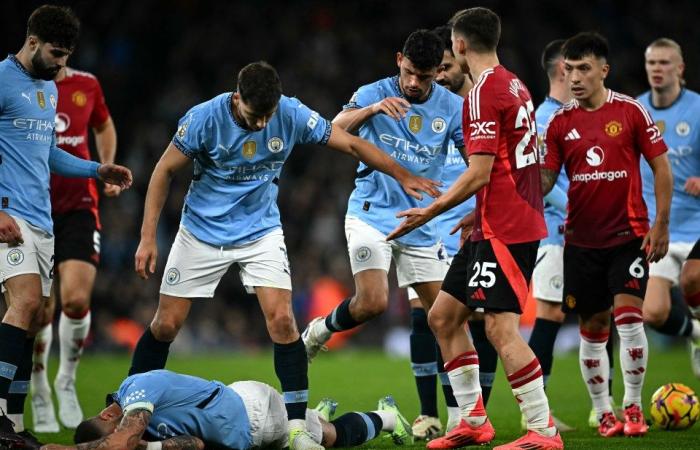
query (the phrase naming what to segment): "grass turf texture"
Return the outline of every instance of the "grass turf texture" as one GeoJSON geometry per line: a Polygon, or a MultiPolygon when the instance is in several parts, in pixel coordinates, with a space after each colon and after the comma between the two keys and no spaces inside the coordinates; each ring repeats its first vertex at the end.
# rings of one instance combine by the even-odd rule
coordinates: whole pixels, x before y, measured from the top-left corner
{"type": "MultiPolygon", "coordinates": [[[[370,351],[341,351],[319,354],[310,367],[310,407],[315,406],[322,397],[330,396],[339,402],[338,414],[348,411],[370,411],[376,409],[377,401],[383,395],[392,394],[409,422],[413,421],[419,411],[415,386],[408,360],[389,358],[378,352],[370,351]]],[[[602,439],[596,431],[587,427],[590,403],[581,377],[576,354],[556,357],[548,388],[550,404],[556,416],[578,429],[563,435],[566,449],[650,449],[654,448],[675,449],[700,448],[700,423],[685,431],[663,431],[652,427],[650,433],[642,439],[622,438],[602,439]]],[[[254,379],[278,386],[274,373],[271,353],[256,354],[223,354],[186,357],[174,355],[169,360],[168,369],[228,383],[239,380],[254,379]]],[[[122,355],[89,355],[89,350],[79,366],[78,391],[86,417],[97,414],[104,405],[105,394],[118,387],[129,367],[129,358],[122,355]]],[[[652,350],[643,396],[645,413],[648,418],[649,400],[656,387],[669,382],[683,383],[700,392],[700,383],[692,376],[687,352],[680,348],[669,350],[652,350]]],[[[519,410],[499,364],[495,387],[487,409],[496,431],[494,446],[513,440],[521,435],[519,410]]],[[[72,430],[63,430],[57,434],[38,434],[42,441],[68,444],[72,442],[72,430]]],[[[359,448],[394,448],[392,441],[381,437],[359,448]]],[[[616,367],[614,389],[616,401],[621,402],[623,386],[619,367],[616,367]]],[[[425,448],[424,443],[417,442],[402,448],[425,448]]],[[[55,373],[57,361],[50,361],[51,378],[55,373]]],[[[446,418],[442,404],[442,393],[439,392],[443,425],[446,418]]],[[[29,398],[26,409],[30,415],[29,398]]],[[[32,424],[29,416],[25,423],[32,424]]]]}

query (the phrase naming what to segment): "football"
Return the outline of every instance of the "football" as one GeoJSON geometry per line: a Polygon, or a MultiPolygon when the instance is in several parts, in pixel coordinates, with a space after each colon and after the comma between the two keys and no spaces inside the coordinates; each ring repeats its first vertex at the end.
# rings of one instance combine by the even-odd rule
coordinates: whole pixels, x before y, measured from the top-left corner
{"type": "Polygon", "coordinates": [[[651,397],[651,403],[650,412],[653,423],[660,428],[668,430],[680,430],[689,428],[697,421],[700,416],[700,405],[694,391],[690,388],[680,383],[669,383],[658,388],[651,397]]]}

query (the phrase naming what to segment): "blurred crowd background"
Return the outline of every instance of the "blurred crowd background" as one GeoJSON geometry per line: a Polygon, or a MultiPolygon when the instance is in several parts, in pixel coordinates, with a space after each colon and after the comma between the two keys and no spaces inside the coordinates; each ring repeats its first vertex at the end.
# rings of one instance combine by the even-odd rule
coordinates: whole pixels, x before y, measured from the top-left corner
{"type": "MultiPolygon", "coordinates": [[[[118,133],[118,162],[133,169],[135,186],[116,199],[102,199],[102,260],[93,297],[93,346],[116,348],[132,344],[155,311],[163,265],[178,226],[181,206],[192,173],[181,173],[174,182],[160,223],[158,271],[147,281],[140,280],[133,271],[134,252],[138,244],[144,198],[151,171],[175,131],[178,118],[192,106],[225,91],[234,90],[237,71],[250,61],[266,60],[278,68],[286,95],[296,96],[329,119],[334,117],[358,86],[396,73],[395,53],[412,30],[442,25],[459,9],[481,5],[494,9],[502,18],[503,28],[499,54],[502,64],[519,75],[531,90],[537,105],[546,96],[547,82],[540,65],[540,52],[549,40],[567,37],[584,30],[598,30],[609,39],[611,48],[609,87],[635,97],[647,89],[643,57],[645,46],[662,35],[677,40],[684,48],[688,87],[699,89],[700,2],[631,0],[565,1],[332,1],[257,0],[219,1],[87,0],[55,3],[71,5],[83,22],[80,42],[68,65],[92,72],[100,78],[118,133]]],[[[349,193],[352,189],[356,164],[352,159],[320,147],[298,146],[286,164],[281,181],[279,203],[292,271],[295,306],[300,329],[315,313],[354,291],[342,227],[349,193]]],[[[270,344],[256,299],[243,291],[235,269],[221,281],[215,299],[196,301],[190,319],[174,346],[179,350],[263,348],[270,344]]],[[[44,2],[11,0],[3,2],[0,18],[0,52],[16,53],[23,43],[29,13],[44,2]]],[[[408,324],[405,293],[394,289],[389,314],[370,322],[353,341],[379,344],[389,327],[408,324]]]]}

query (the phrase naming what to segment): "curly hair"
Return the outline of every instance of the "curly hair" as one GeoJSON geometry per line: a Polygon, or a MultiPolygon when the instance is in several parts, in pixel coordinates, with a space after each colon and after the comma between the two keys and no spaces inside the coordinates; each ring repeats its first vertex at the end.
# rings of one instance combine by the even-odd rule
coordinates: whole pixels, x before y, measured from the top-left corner
{"type": "Polygon", "coordinates": [[[70,8],[51,5],[43,5],[33,11],[28,20],[27,25],[27,38],[31,35],[37,36],[41,41],[50,43],[58,47],[69,49],[71,50],[75,48],[79,34],[80,28],[80,21],[70,8]]]}
{"type": "Polygon", "coordinates": [[[408,58],[415,67],[420,70],[428,70],[438,67],[441,63],[444,50],[442,40],[434,33],[425,29],[419,29],[409,35],[404,44],[402,51],[403,55],[408,58]]]}
{"type": "Polygon", "coordinates": [[[276,70],[268,63],[264,61],[247,64],[238,74],[237,83],[237,88],[242,100],[257,112],[264,113],[271,111],[277,105],[282,94],[282,87],[280,79],[276,70]]]}

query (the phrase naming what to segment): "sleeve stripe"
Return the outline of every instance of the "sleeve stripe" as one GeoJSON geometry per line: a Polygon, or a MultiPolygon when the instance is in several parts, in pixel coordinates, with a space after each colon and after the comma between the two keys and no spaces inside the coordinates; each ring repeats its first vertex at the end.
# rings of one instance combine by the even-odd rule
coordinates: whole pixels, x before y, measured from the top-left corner
{"type": "Polygon", "coordinates": [[[480,90],[489,75],[493,73],[493,69],[490,69],[483,72],[476,84],[469,93],[469,101],[470,117],[470,121],[478,120],[480,117],[480,90]]]}
{"type": "Polygon", "coordinates": [[[638,108],[641,113],[645,119],[647,125],[653,125],[654,123],[649,113],[638,101],[626,96],[616,93],[615,92],[614,98],[619,101],[631,104],[638,108]]]}
{"type": "Polygon", "coordinates": [[[191,159],[195,159],[195,153],[186,148],[184,144],[180,142],[177,138],[173,138],[172,141],[173,145],[179,150],[187,157],[191,159]]]}

